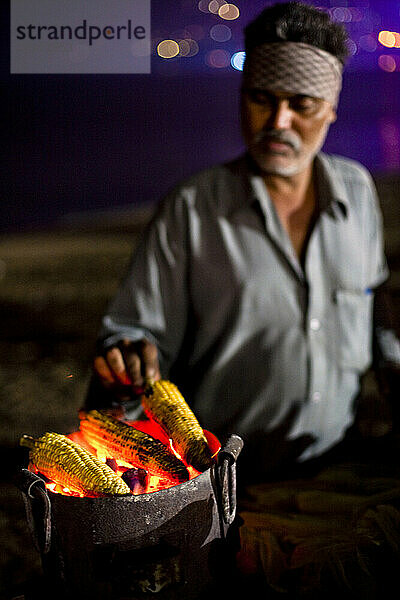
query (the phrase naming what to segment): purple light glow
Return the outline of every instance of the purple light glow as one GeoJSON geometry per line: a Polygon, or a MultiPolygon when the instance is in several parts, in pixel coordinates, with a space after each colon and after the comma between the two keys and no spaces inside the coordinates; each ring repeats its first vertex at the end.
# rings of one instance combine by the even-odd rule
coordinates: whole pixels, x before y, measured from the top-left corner
{"type": "Polygon", "coordinates": [[[400,168],[400,125],[396,120],[390,117],[382,117],[379,122],[379,129],[381,149],[384,158],[384,162],[387,168],[393,170],[400,168]]]}

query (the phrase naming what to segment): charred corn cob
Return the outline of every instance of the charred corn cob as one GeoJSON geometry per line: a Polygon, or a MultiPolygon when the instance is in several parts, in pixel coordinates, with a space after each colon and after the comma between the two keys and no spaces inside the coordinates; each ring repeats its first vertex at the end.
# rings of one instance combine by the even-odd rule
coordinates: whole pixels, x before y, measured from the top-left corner
{"type": "Polygon", "coordinates": [[[30,457],[31,461],[40,473],[74,492],[97,495],[121,495],[130,493],[130,489],[122,479],[112,471],[110,467],[99,460],[87,450],[83,448],[78,444],[61,434],[53,433],[46,433],[37,439],[27,436],[23,436],[20,441],[21,445],[31,448],[30,457]]]}
{"type": "Polygon", "coordinates": [[[210,467],[212,460],[211,453],[206,438],[200,425],[178,389],[174,384],[166,380],[159,380],[150,385],[145,395],[142,396],[142,405],[147,415],[161,425],[172,440],[174,448],[185,461],[199,471],[203,471],[210,467]]]}
{"type": "Polygon", "coordinates": [[[188,481],[189,475],[185,466],[162,442],[143,432],[137,430],[133,427],[113,417],[96,410],[92,410],[86,413],[82,411],[80,415],[81,420],[80,429],[87,442],[97,450],[102,451],[115,458],[123,460],[137,466],[142,467],[162,477],[167,477],[177,482],[188,481]]]}

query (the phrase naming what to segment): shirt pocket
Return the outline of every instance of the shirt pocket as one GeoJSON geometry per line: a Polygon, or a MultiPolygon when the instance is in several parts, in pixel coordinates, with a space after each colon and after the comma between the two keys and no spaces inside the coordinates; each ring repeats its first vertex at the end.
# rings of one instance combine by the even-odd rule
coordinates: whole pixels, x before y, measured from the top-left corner
{"type": "Polygon", "coordinates": [[[346,290],[340,289],[335,292],[334,297],[336,309],[337,337],[337,352],[338,362],[341,367],[356,370],[361,372],[366,370],[371,363],[372,357],[372,318],[373,294],[368,290],[362,291],[346,290]]]}

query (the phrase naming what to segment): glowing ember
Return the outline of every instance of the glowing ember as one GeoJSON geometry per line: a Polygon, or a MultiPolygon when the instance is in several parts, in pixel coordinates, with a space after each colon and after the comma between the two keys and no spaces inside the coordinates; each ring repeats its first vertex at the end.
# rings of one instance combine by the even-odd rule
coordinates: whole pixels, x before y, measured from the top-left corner
{"type": "Polygon", "coordinates": [[[183,461],[183,459],[180,454],[176,451],[173,445],[172,439],[169,439],[169,445],[172,451],[176,456],[179,460],[183,461]]]}
{"type": "MultiPolygon", "coordinates": [[[[161,427],[153,421],[149,420],[142,421],[134,421],[128,423],[137,429],[151,435],[162,442],[172,450],[177,457],[185,463],[189,473],[189,481],[201,474],[189,464],[188,466],[175,449],[172,442],[161,427]]],[[[160,477],[149,473],[146,488],[137,492],[131,492],[135,495],[145,493],[150,493],[166,489],[177,484],[167,477],[160,477]]],[[[104,453],[98,452],[85,441],[79,430],[68,435],[68,437],[95,455],[103,462],[112,457],[107,457],[104,453]]],[[[49,481],[45,484],[47,489],[54,493],[58,493],[64,495],[79,497],[84,497],[84,494],[80,494],[73,491],[54,482],[49,481]]],[[[220,450],[220,444],[216,437],[208,431],[204,430],[205,435],[211,451],[214,459],[220,450]]],[[[134,465],[118,459],[116,461],[116,473],[121,475],[129,469],[136,468],[141,465],[134,465]]],[[[90,494],[85,495],[90,497],[90,494]]]]}

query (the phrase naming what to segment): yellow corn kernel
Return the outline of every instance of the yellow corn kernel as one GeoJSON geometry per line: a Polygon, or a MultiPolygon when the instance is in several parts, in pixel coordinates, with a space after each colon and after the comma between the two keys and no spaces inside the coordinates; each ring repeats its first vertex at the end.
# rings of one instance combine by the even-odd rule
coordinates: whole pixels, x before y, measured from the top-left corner
{"type": "Polygon", "coordinates": [[[40,473],[64,487],[68,488],[72,491],[84,494],[103,495],[122,495],[130,493],[129,487],[109,466],[99,460],[87,450],[63,435],[49,432],[37,439],[24,435],[20,441],[20,445],[31,448],[30,457],[31,461],[40,473]]]}
{"type": "Polygon", "coordinates": [[[80,415],[81,420],[80,430],[87,442],[97,450],[107,454],[107,456],[125,461],[136,466],[142,467],[151,472],[162,477],[167,477],[177,482],[182,482],[188,480],[189,474],[184,464],[160,441],[111,416],[97,410],[93,410],[86,413],[82,411],[80,415]]]}
{"type": "Polygon", "coordinates": [[[159,380],[150,385],[146,393],[142,398],[142,405],[147,415],[160,424],[172,440],[173,445],[178,454],[189,464],[199,471],[205,471],[212,463],[212,456],[204,433],[197,419],[180,392],[176,385],[166,380],[159,380]]]}

